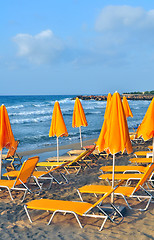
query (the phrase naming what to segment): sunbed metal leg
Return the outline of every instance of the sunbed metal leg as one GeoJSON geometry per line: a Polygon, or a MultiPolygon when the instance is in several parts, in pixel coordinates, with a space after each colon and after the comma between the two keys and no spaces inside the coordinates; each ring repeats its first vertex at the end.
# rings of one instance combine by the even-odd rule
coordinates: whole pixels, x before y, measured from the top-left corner
{"type": "MultiPolygon", "coordinates": [[[[133,208],[130,206],[127,200],[124,195],[120,194],[118,195],[121,195],[124,199],[126,203],[129,208],[129,209],[133,210],[146,211],[151,201],[151,199],[154,197],[149,193],[147,194],[151,195],[146,197],[144,195],[143,198],[148,198],[149,197],[148,203],[147,204],[145,208],[143,209],[138,209],[133,207],[133,208]]],[[[134,197],[138,199],[143,197],[141,196],[139,196],[135,195],[137,196],[133,195],[135,196],[131,196],[129,197],[134,197]]]]}
{"type": "Polygon", "coordinates": [[[30,217],[29,213],[27,209],[27,207],[28,206],[24,205],[24,208],[26,212],[28,218],[31,223],[32,223],[32,221],[30,217]]]}
{"type": "Polygon", "coordinates": [[[42,189],[42,187],[39,182],[37,178],[34,176],[34,179],[36,183],[40,189],[41,191],[42,189]]]}
{"type": "Polygon", "coordinates": [[[50,189],[52,185],[53,181],[53,177],[50,181],[50,183],[48,189],[50,189]]]}
{"type": "Polygon", "coordinates": [[[24,195],[22,199],[22,203],[23,202],[26,196],[28,190],[26,188],[24,195]]]}
{"type": "Polygon", "coordinates": [[[70,213],[74,214],[74,216],[75,216],[78,223],[81,228],[83,228],[79,219],[76,213],[75,213],[71,211],[61,211],[58,210],[54,211],[47,225],[50,225],[51,221],[52,221],[54,216],[57,212],[70,213]]]}
{"type": "Polygon", "coordinates": [[[99,230],[100,232],[102,230],[106,222],[108,217],[106,216],[104,220],[102,225],[101,226],[99,230]]]}
{"type": "Polygon", "coordinates": [[[65,183],[69,183],[69,182],[64,173],[60,173],[60,175],[63,177],[61,178],[65,178],[63,179],[67,182],[65,183]]]}
{"type": "Polygon", "coordinates": [[[53,181],[57,182],[59,185],[61,184],[57,179],[53,177],[53,181]]]}
{"type": "Polygon", "coordinates": [[[8,188],[9,193],[12,201],[13,200],[14,200],[11,193],[11,190],[8,188]]]}
{"type": "Polygon", "coordinates": [[[77,192],[79,196],[81,201],[83,202],[83,198],[82,198],[81,194],[77,188],[77,192]]]}
{"type": "Polygon", "coordinates": [[[133,209],[129,204],[127,200],[123,194],[122,196],[124,199],[126,203],[130,210],[131,209],[132,210],[133,209]]]}
{"type": "Polygon", "coordinates": [[[78,223],[81,229],[82,228],[83,228],[79,219],[76,213],[72,212],[75,216],[78,223]]]}
{"type": "MultiPolygon", "coordinates": [[[[104,219],[103,223],[100,228],[99,230],[100,232],[103,228],[109,216],[103,211],[101,210],[103,209],[99,209],[106,215],[104,216],[92,214],[84,214],[82,215],[86,217],[99,218],[103,218],[104,219]]],[[[99,208],[99,207],[98,206],[98,208],[99,208]]]]}
{"type": "MultiPolygon", "coordinates": [[[[117,224],[120,224],[123,221],[124,218],[121,212],[118,210],[116,206],[111,203],[111,205],[117,214],[118,213],[119,215],[122,218],[117,224]]],[[[115,221],[113,220],[115,222],[115,221]]],[[[114,218],[113,219],[114,219],[114,218]]]]}
{"type": "Polygon", "coordinates": [[[12,196],[11,191],[8,187],[2,187],[5,188],[8,190],[11,200],[14,200],[12,196]]]}
{"type": "Polygon", "coordinates": [[[50,224],[53,218],[56,213],[57,212],[59,211],[54,211],[47,225],[51,225],[50,224]]]}
{"type": "Polygon", "coordinates": [[[67,168],[65,166],[64,168],[67,174],[70,174],[67,168]]]}
{"type": "Polygon", "coordinates": [[[77,176],[80,171],[82,167],[81,167],[77,170],[76,174],[77,176]]]}

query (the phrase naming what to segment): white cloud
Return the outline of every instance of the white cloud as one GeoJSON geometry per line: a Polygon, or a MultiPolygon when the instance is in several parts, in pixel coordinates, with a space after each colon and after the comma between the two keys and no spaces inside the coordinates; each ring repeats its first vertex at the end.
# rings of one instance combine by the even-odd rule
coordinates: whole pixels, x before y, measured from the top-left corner
{"type": "Polygon", "coordinates": [[[108,62],[116,64],[117,62],[122,63],[129,64],[140,61],[141,59],[144,60],[146,55],[147,61],[152,61],[150,60],[154,53],[153,49],[154,43],[154,10],[147,11],[140,7],[122,6],[108,6],[103,8],[100,13],[96,20],[95,25],[95,30],[97,34],[97,38],[95,38],[95,51],[110,61],[108,62]]]}
{"type": "Polygon", "coordinates": [[[29,34],[17,34],[13,39],[13,41],[17,44],[18,48],[18,56],[22,57],[26,57],[29,61],[36,64],[40,64],[55,61],[63,49],[63,44],[61,40],[54,36],[53,32],[50,30],[45,30],[36,35],[33,36],[29,34]]]}
{"type": "Polygon", "coordinates": [[[106,31],[110,30],[115,31],[120,30],[124,28],[128,30],[130,29],[130,28],[135,30],[137,29],[141,29],[150,28],[154,29],[154,10],[146,11],[142,8],[141,7],[121,6],[108,6],[104,8],[103,8],[95,23],[95,29],[98,31],[106,31]]]}

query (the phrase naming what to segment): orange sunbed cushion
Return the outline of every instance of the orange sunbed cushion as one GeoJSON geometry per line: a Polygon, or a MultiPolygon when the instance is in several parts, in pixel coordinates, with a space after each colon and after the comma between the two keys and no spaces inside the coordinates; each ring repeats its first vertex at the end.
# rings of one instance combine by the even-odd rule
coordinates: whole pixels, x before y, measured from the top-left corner
{"type": "MultiPolygon", "coordinates": [[[[122,180],[135,179],[139,179],[144,175],[140,173],[138,174],[133,173],[131,174],[125,173],[127,174],[114,174],[115,181],[116,180],[122,180]]],[[[112,180],[113,175],[111,174],[103,174],[99,176],[99,178],[104,179],[108,179],[112,180]]]]}
{"type": "Polygon", "coordinates": [[[37,167],[40,166],[44,167],[42,166],[47,167],[49,166],[50,167],[58,166],[64,163],[65,162],[40,162],[37,164],[37,167]]]}
{"type": "Polygon", "coordinates": [[[17,177],[17,176],[19,172],[20,171],[9,171],[11,172],[7,172],[2,175],[4,176],[7,177],[5,176],[13,177],[17,177]]]}
{"type": "Polygon", "coordinates": [[[4,186],[5,187],[6,186],[10,188],[12,188],[15,182],[15,180],[0,180],[0,187],[4,186]]]}
{"type": "MultiPolygon", "coordinates": [[[[131,166],[127,166],[123,165],[125,166],[115,166],[115,172],[119,172],[130,171],[134,170],[132,171],[137,171],[144,172],[146,169],[146,167],[142,166],[133,166],[129,165],[131,166]]],[[[104,166],[99,169],[105,172],[112,172],[113,168],[113,166],[104,166]]]]}
{"type": "Polygon", "coordinates": [[[133,158],[128,160],[133,163],[135,162],[140,163],[151,163],[152,162],[152,158],[133,158]]]}
{"type": "MultiPolygon", "coordinates": [[[[89,193],[104,194],[110,191],[112,187],[111,186],[97,185],[86,185],[80,188],[79,189],[80,192],[83,193],[89,193]]],[[[123,187],[121,186],[117,188],[114,192],[115,193],[119,193],[123,194],[127,196],[130,196],[132,193],[134,189],[134,187],[123,187]]]]}
{"type": "Polygon", "coordinates": [[[41,210],[47,210],[52,211],[59,210],[68,211],[72,211],[80,215],[83,215],[89,208],[93,206],[92,204],[84,202],[75,202],[71,201],[55,200],[45,199],[41,199],[39,200],[34,200],[26,204],[27,206],[27,208],[41,210]]]}
{"type": "Polygon", "coordinates": [[[152,151],[137,151],[139,152],[134,152],[135,155],[140,156],[146,156],[147,153],[151,153],[152,155],[152,151]]]}

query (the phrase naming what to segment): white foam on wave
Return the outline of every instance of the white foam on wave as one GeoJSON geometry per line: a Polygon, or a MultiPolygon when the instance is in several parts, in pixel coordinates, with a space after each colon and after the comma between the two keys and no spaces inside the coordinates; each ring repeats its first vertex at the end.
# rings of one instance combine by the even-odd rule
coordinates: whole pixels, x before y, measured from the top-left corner
{"type": "Polygon", "coordinates": [[[40,108],[41,106],[41,108],[44,107],[51,106],[53,104],[49,103],[44,103],[46,104],[32,104],[32,106],[40,108]]]}
{"type": "Polygon", "coordinates": [[[16,109],[23,108],[25,106],[21,104],[22,105],[16,105],[8,106],[7,109],[16,109]]]}
{"type": "Polygon", "coordinates": [[[33,123],[44,122],[51,119],[51,116],[45,116],[41,117],[33,118],[20,119],[16,119],[10,120],[11,124],[20,124],[23,123],[21,124],[28,123],[33,123]]]}
{"type": "Polygon", "coordinates": [[[60,103],[71,103],[73,101],[69,98],[64,98],[66,99],[58,100],[56,100],[60,103]]]}
{"type": "Polygon", "coordinates": [[[42,110],[32,111],[18,112],[14,112],[9,114],[9,116],[21,116],[34,115],[38,115],[51,114],[52,113],[52,109],[46,109],[42,110]]]}

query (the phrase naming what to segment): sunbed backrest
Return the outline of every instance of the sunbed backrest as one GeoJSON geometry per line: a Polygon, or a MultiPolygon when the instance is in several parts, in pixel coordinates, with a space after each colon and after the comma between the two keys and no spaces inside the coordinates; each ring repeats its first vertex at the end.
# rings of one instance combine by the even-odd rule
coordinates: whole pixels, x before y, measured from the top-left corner
{"type": "Polygon", "coordinates": [[[59,169],[62,168],[67,165],[71,162],[73,161],[68,161],[63,163],[62,164],[55,167],[46,172],[45,174],[47,174],[59,169]]]}
{"type": "Polygon", "coordinates": [[[85,155],[91,151],[91,149],[87,149],[89,150],[86,150],[82,153],[76,158],[67,165],[71,165],[76,162],[80,160],[84,157],[87,156],[85,155]]]}
{"type": "Polygon", "coordinates": [[[119,186],[120,185],[116,185],[113,189],[112,187],[111,190],[105,194],[104,194],[102,198],[101,198],[94,204],[93,204],[92,208],[94,208],[96,206],[102,201],[106,198],[112,194],[110,193],[113,193],[119,186]]]}
{"type": "Polygon", "coordinates": [[[15,142],[14,146],[10,146],[8,152],[7,153],[7,157],[5,158],[13,157],[14,156],[18,146],[19,142],[20,141],[15,141],[15,142]]]}
{"type": "Polygon", "coordinates": [[[22,166],[16,179],[15,186],[21,184],[21,182],[26,183],[28,179],[32,174],[39,160],[39,157],[37,156],[33,157],[27,159],[29,160],[24,161],[24,162],[22,166]]]}
{"type": "Polygon", "coordinates": [[[140,189],[140,185],[141,186],[148,180],[154,169],[154,163],[151,163],[151,165],[150,163],[148,167],[147,165],[147,168],[145,172],[142,177],[138,183],[135,188],[135,191],[134,192],[139,190],[140,189]]]}

